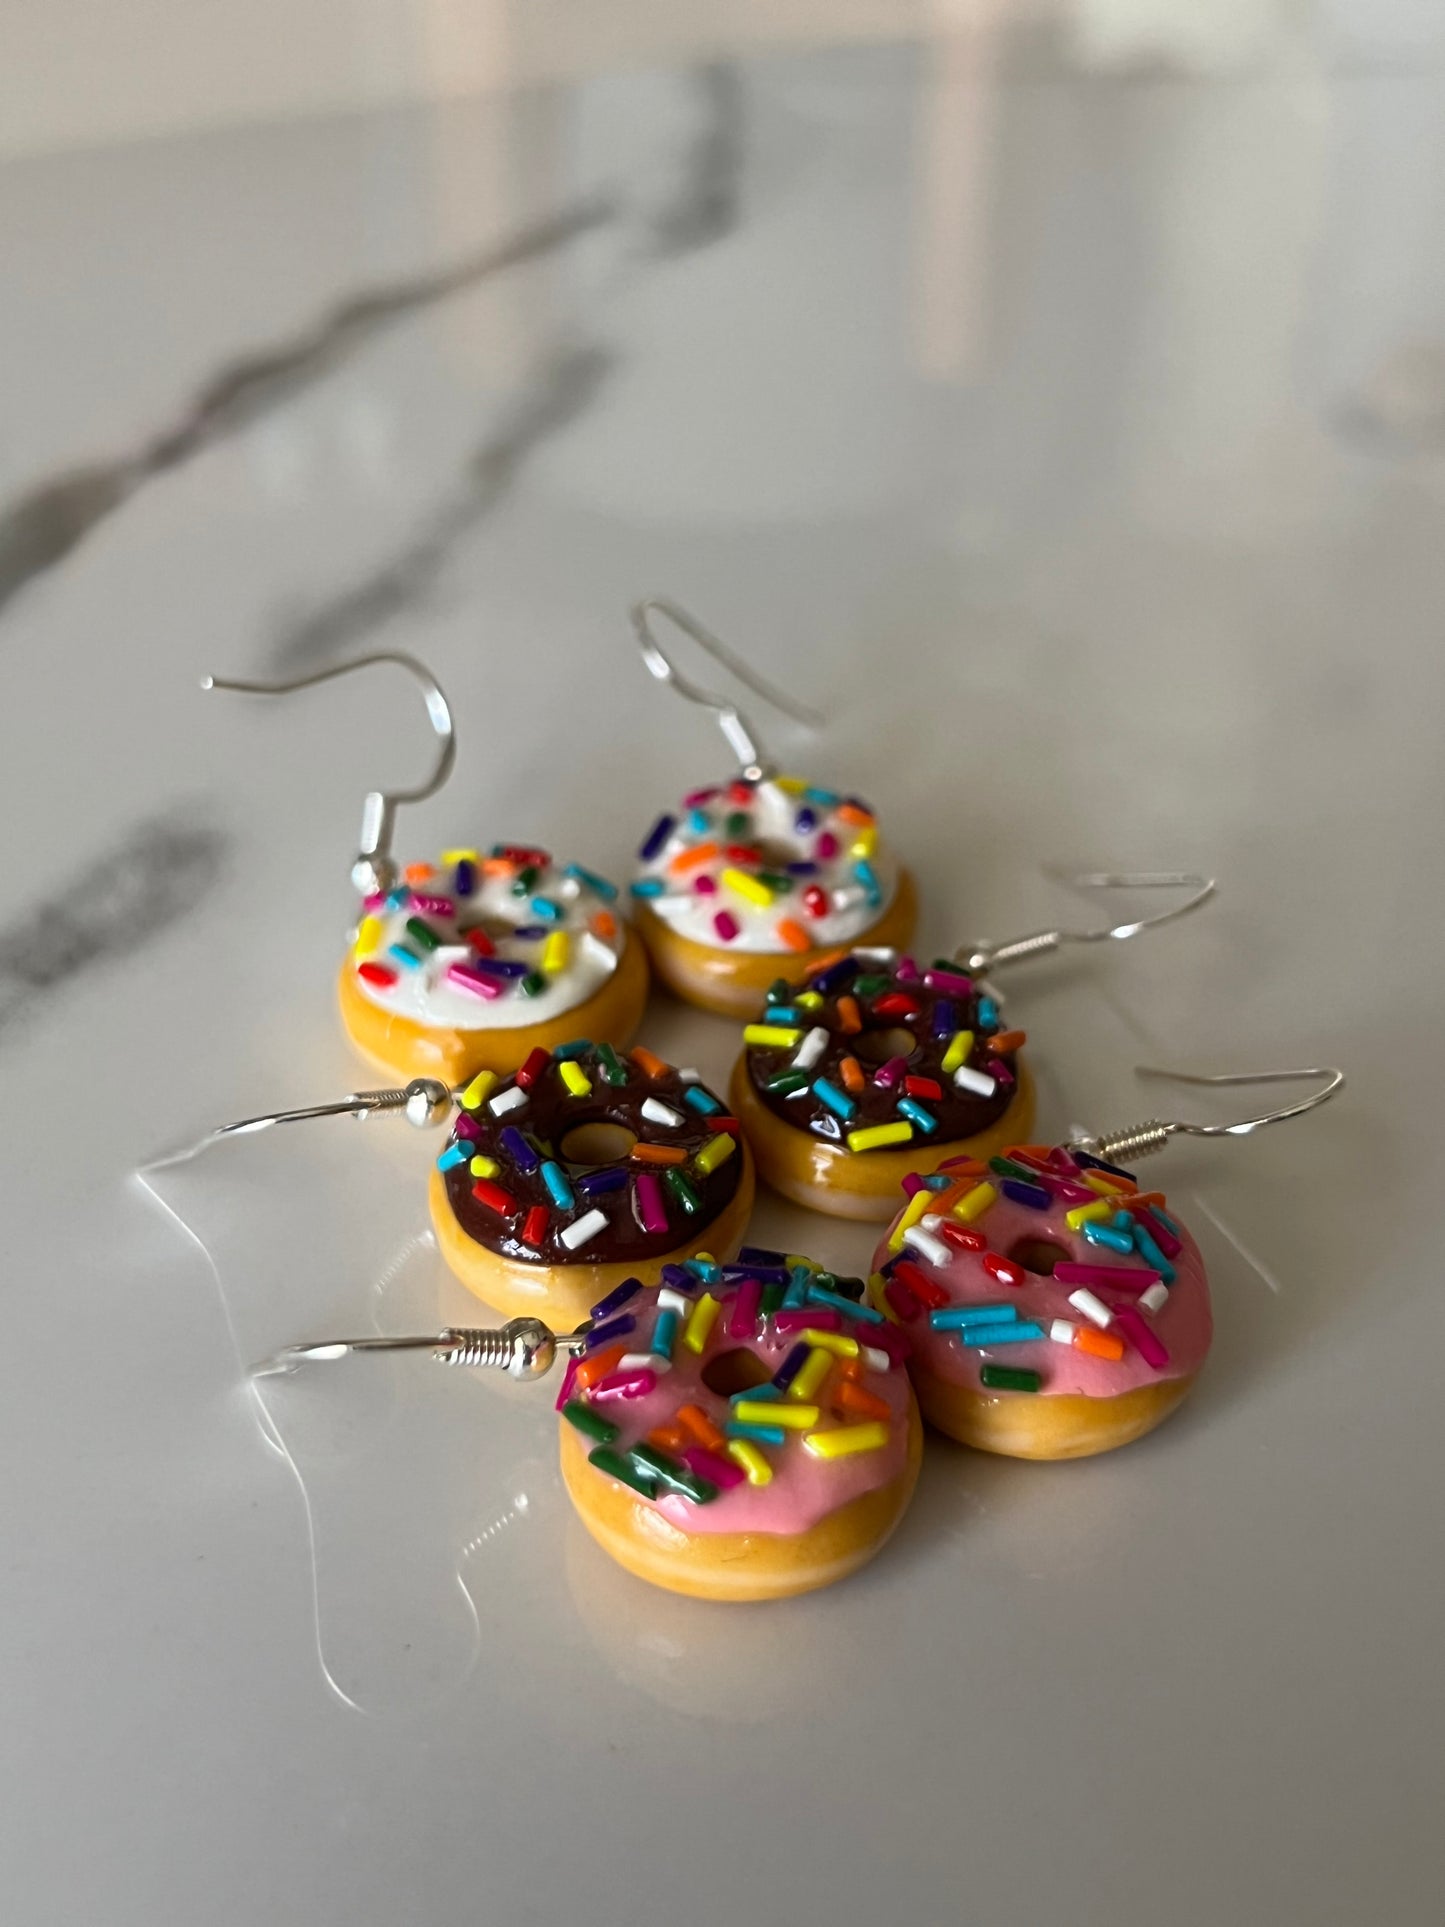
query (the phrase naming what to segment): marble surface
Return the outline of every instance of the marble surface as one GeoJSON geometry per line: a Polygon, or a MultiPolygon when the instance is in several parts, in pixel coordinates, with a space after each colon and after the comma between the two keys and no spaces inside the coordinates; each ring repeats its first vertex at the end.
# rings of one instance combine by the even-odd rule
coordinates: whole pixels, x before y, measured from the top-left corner
{"type": "MultiPolygon", "coordinates": [[[[1441,1541],[1434,1373],[1445,1337],[1427,1149],[1439,1114],[1445,443],[1445,72],[1265,49],[1231,69],[1080,61],[1040,27],[983,8],[931,40],[607,73],[492,99],[60,154],[1,166],[0,763],[12,815],[0,929],[0,1076],[10,1238],[3,1290],[3,1851],[11,1918],[31,1922],[733,1921],[1435,1922],[1442,1874],[1441,1541]],[[770,726],[780,757],[874,797],[922,881],[927,946],[1092,915],[1049,866],[1184,867],[1220,875],[1218,904],[1166,932],[1020,969],[1009,1009],[1032,1033],[1047,1125],[1126,1123],[1169,1101],[1131,1078],[1138,1060],[1210,1069],[1338,1061],[1348,1092],[1294,1127],[1175,1151],[1158,1170],[1212,1265],[1220,1334],[1196,1395],[1152,1440],[1100,1462],[1035,1468],[932,1445],[912,1515],[874,1568],[829,1595],[743,1612],[668,1599],[619,1575],[578,1531],[559,1487],[549,1400],[401,1362],[252,1391],[244,1363],[339,1316],[363,1330],[459,1311],[418,1232],[415,1140],[350,1123],[197,1161],[165,1194],[211,1256],[136,1181],[138,1164],[207,1123],[352,1087],[329,999],[361,792],[423,768],[427,743],[410,688],[384,671],[274,706],[198,692],[202,674],[290,674],[366,648],[408,648],[434,666],[458,708],[461,758],[449,790],[402,818],[407,845],[526,836],[617,873],[659,802],[728,766],[708,723],[644,678],[624,613],[646,591],[673,593],[829,718],[819,735],[770,726]]],[[[855,1269],[868,1236],[763,1200],[756,1235],[855,1269]]],[[[659,999],[647,1041],[724,1078],[733,1031],[659,999]]]]}

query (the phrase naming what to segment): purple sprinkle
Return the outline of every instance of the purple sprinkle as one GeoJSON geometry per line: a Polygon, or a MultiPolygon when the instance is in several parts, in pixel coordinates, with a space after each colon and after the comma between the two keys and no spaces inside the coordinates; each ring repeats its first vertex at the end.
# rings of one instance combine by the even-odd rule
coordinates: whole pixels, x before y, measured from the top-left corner
{"type": "Polygon", "coordinates": [[[627,1185],[628,1179],[626,1171],[618,1168],[602,1168],[578,1176],[574,1181],[574,1189],[584,1196],[590,1198],[621,1190],[627,1185]]]}
{"type": "Polygon", "coordinates": [[[1116,1165],[1082,1150],[1077,1150],[1072,1154],[1077,1166],[1101,1170],[1132,1183],[1136,1181],[1133,1174],[1116,1165]]]}
{"type": "Polygon", "coordinates": [[[939,1039],[950,1038],[959,1027],[957,1019],[957,1005],[950,999],[940,999],[935,1008],[932,1020],[932,1035],[939,1039]]]}
{"type": "Polygon", "coordinates": [[[787,873],[793,876],[803,878],[809,878],[818,875],[818,865],[812,862],[804,861],[791,861],[786,866],[787,873]]]}
{"type": "Polygon", "coordinates": [[[550,934],[548,927],[537,925],[528,925],[515,927],[511,933],[514,938],[524,941],[540,941],[550,934]]]}
{"type": "Polygon", "coordinates": [[[500,1145],[523,1174],[530,1174],[538,1169],[541,1159],[521,1132],[514,1127],[508,1126],[500,1132],[500,1145]]]}
{"type": "Polygon", "coordinates": [[[874,1083],[883,1088],[892,1088],[907,1072],[907,1059],[903,1057],[895,1057],[881,1065],[874,1074],[874,1083]]]}
{"type": "Polygon", "coordinates": [[[639,859],[643,862],[650,862],[658,855],[666,843],[675,826],[675,818],[664,813],[657,821],[639,850],[639,859]]]}
{"type": "Polygon", "coordinates": [[[1000,1086],[1012,1086],[1015,1081],[1014,1073],[1002,1059],[996,1057],[988,1060],[987,1067],[988,1072],[1000,1086]]]}
{"type": "Polygon", "coordinates": [[[664,1286],[682,1293],[689,1294],[696,1292],[700,1281],[682,1265],[666,1264],[661,1269],[661,1281],[664,1286]]]}
{"type": "Polygon", "coordinates": [[[461,859],[455,864],[454,877],[454,889],[458,897],[468,898],[474,894],[476,886],[476,866],[468,859],[461,859]]]}
{"type": "Polygon", "coordinates": [[[1044,1187],[1005,1177],[1000,1188],[1005,1195],[1016,1202],[1034,1209],[1048,1209],[1052,1201],[1050,1193],[1044,1187]]]}
{"type": "Polygon", "coordinates": [[[476,957],[466,968],[490,977],[508,981],[520,978],[528,974],[530,966],[521,962],[489,957],[476,957]]]}
{"type": "Polygon", "coordinates": [[[910,955],[905,954],[898,959],[894,972],[895,980],[900,983],[917,983],[920,979],[920,973],[915,959],[910,955]]]}
{"type": "Polygon", "coordinates": [[[772,1266],[780,1264],[787,1254],[768,1248],[745,1245],[738,1251],[738,1264],[761,1264],[772,1266]]]}
{"type": "Polygon", "coordinates": [[[727,1285],[751,1279],[763,1284],[777,1284],[788,1285],[792,1275],[786,1267],[767,1267],[749,1264],[725,1266],[721,1270],[721,1281],[727,1285]]]}
{"type": "Polygon", "coordinates": [[[809,987],[825,997],[837,994],[860,973],[860,965],[857,959],[850,956],[842,959],[813,979],[809,987]]]}
{"type": "Polygon", "coordinates": [[[811,832],[817,827],[817,814],[811,807],[803,806],[797,811],[794,827],[797,834],[806,834],[811,832]]]}
{"type": "Polygon", "coordinates": [[[460,1112],[456,1119],[454,1127],[454,1134],[459,1139],[476,1140],[482,1136],[484,1127],[480,1119],[468,1112],[460,1112]]]}
{"type": "Polygon", "coordinates": [[[632,1315],[624,1315],[593,1326],[585,1341],[588,1352],[599,1349],[634,1330],[637,1322],[632,1315]]]}
{"type": "Polygon", "coordinates": [[[591,1308],[590,1316],[595,1321],[607,1319],[620,1310],[641,1288],[639,1278],[628,1278],[591,1308]]]}
{"type": "Polygon", "coordinates": [[[791,1349],[773,1377],[772,1383],[781,1390],[786,1390],[805,1362],[811,1349],[806,1343],[800,1342],[791,1349]]]}

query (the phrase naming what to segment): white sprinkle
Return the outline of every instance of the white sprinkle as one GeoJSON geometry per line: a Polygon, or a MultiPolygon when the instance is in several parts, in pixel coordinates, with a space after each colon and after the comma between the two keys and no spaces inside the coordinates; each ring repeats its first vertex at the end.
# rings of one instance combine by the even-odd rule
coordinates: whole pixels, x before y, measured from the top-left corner
{"type": "Polygon", "coordinates": [[[583,935],[583,947],[596,963],[611,964],[615,962],[617,953],[614,948],[605,943],[593,932],[589,930],[583,935]]]}
{"type": "Polygon", "coordinates": [[[628,1371],[646,1368],[658,1373],[671,1370],[673,1361],[657,1353],[627,1353],[622,1356],[616,1368],[619,1371],[628,1371]]]}
{"type": "Polygon", "coordinates": [[[677,1069],[676,1074],[681,1082],[687,1084],[695,1084],[701,1082],[701,1072],[695,1068],[688,1067],[677,1069]]]}
{"type": "Polygon", "coordinates": [[[846,886],[833,891],[831,900],[833,909],[839,912],[845,911],[864,901],[868,893],[860,886],[846,886]]]}
{"type": "Polygon", "coordinates": [[[657,1305],[660,1310],[672,1310],[680,1315],[691,1310],[690,1301],[679,1292],[671,1288],[661,1288],[657,1295],[657,1305]]]}
{"type": "Polygon", "coordinates": [[[643,1101],[640,1114],[649,1121],[671,1128],[676,1128],[685,1121],[680,1113],[654,1097],[650,1096],[643,1101]]]}
{"type": "Polygon", "coordinates": [[[574,877],[564,876],[559,882],[552,886],[552,894],[566,901],[575,901],[580,894],[582,886],[580,880],[574,877]]]}
{"type": "Polygon", "coordinates": [[[1139,1296],[1138,1305],[1152,1314],[1158,1312],[1168,1300],[1169,1292],[1168,1288],[1161,1279],[1151,1286],[1139,1296]]]}
{"type": "Polygon", "coordinates": [[[952,1250],[942,1239],[927,1231],[920,1224],[909,1227],[903,1234],[904,1242],[909,1245],[931,1264],[940,1267],[947,1265],[952,1257],[952,1250]]]}
{"type": "Polygon", "coordinates": [[[525,1106],[528,1102],[528,1093],[519,1086],[513,1086],[498,1093],[488,1104],[489,1111],[495,1116],[501,1116],[525,1106]]]}
{"type": "Polygon", "coordinates": [[[885,1371],[891,1368],[891,1358],[888,1353],[861,1343],[859,1355],[864,1365],[870,1370],[885,1371]]]}
{"type": "Polygon", "coordinates": [[[852,955],[865,961],[877,963],[890,963],[899,955],[895,948],[883,946],[854,948],[852,955]]]}
{"type": "Polygon", "coordinates": [[[593,1209],[563,1229],[560,1234],[561,1242],[570,1250],[576,1250],[588,1242],[606,1228],[608,1221],[601,1209],[593,1209]]]}
{"type": "Polygon", "coordinates": [[[831,1033],[825,1028],[820,1026],[810,1029],[796,1050],[792,1065],[792,1069],[809,1070],[815,1066],[828,1047],[831,1033]]]}
{"type": "Polygon", "coordinates": [[[996,1089],[996,1081],[994,1077],[961,1064],[954,1072],[954,1082],[960,1088],[986,1098],[992,1096],[996,1089]]]}
{"type": "Polygon", "coordinates": [[[1113,1314],[1105,1304],[1091,1291],[1086,1288],[1080,1288],[1069,1294],[1069,1302],[1094,1323],[1103,1329],[1112,1323],[1113,1314]]]}
{"type": "Polygon", "coordinates": [[[945,1221],[943,1214],[936,1213],[924,1213],[919,1222],[924,1230],[937,1235],[945,1221]]]}
{"type": "Polygon", "coordinates": [[[1078,1328],[1068,1320],[1056,1319],[1051,1322],[1049,1333],[1050,1339],[1058,1345],[1072,1346],[1078,1328]]]}

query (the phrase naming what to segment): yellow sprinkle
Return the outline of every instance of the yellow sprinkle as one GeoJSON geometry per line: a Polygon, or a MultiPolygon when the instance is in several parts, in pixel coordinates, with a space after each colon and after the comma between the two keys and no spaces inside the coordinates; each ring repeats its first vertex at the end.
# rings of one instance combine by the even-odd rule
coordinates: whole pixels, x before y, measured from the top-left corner
{"type": "Polygon", "coordinates": [[[781,1400],[739,1400],[733,1408],[733,1415],[740,1423],[777,1426],[795,1430],[805,1430],[817,1424],[820,1410],[816,1404],[804,1404],[790,1405],[781,1400]]]}
{"type": "MultiPolygon", "coordinates": [[[[996,1188],[990,1183],[980,1183],[964,1195],[953,1207],[952,1215],[964,1224],[969,1224],[979,1217],[997,1200],[996,1188]]],[[[919,1194],[927,1198],[930,1194],[924,1192],[919,1194]]]]}
{"type": "Polygon", "coordinates": [[[946,1075],[950,1075],[966,1063],[974,1044],[974,1033],[970,1030],[962,1030],[954,1033],[942,1061],[942,1070],[946,1075]]]}
{"type": "Polygon", "coordinates": [[[566,931],[558,930],[550,933],[543,944],[540,962],[541,972],[547,976],[555,976],[566,968],[569,960],[570,940],[566,931]]]}
{"type": "Polygon", "coordinates": [[[910,1141],[914,1135],[912,1123],[901,1121],[854,1130],[847,1134],[848,1148],[854,1152],[863,1152],[871,1149],[910,1141]]]}
{"type": "Polygon", "coordinates": [[[1104,1196],[1115,1197],[1129,1194],[1130,1186],[1103,1173],[1091,1170],[1082,1170],[1077,1175],[1079,1181],[1089,1188],[1104,1196]]]}
{"type": "Polygon", "coordinates": [[[889,1239],[889,1249],[896,1252],[902,1248],[905,1232],[928,1212],[935,1202],[933,1193],[921,1186],[910,1199],[889,1239]]]}
{"type": "Polygon", "coordinates": [[[469,1168],[472,1175],[480,1179],[489,1179],[497,1175],[500,1165],[493,1159],[484,1155],[477,1155],[470,1160],[469,1168]]]}
{"type": "Polygon", "coordinates": [[[706,1292],[695,1305],[683,1333],[683,1345],[696,1354],[702,1353],[720,1308],[719,1301],[706,1292]]]}
{"type": "Polygon", "coordinates": [[[753,1441],[741,1440],[728,1441],[727,1449],[729,1456],[743,1469],[750,1485],[761,1487],[769,1484],[773,1476],[771,1465],[753,1441]]]}
{"type": "Polygon", "coordinates": [[[794,996],[791,1001],[794,1006],[811,1010],[821,1009],[825,1001],[821,993],[813,991],[804,991],[794,996]]]}
{"type": "Polygon", "coordinates": [[[871,827],[861,831],[850,846],[849,855],[856,860],[865,860],[874,856],[877,840],[877,830],[871,827]]]}
{"type": "Polygon", "coordinates": [[[694,1254],[695,1262],[705,1265],[716,1265],[718,1261],[712,1253],[705,1251],[700,1251],[694,1254]]]}
{"type": "Polygon", "coordinates": [[[591,1081],[576,1062],[571,1060],[564,1060],[558,1067],[563,1082],[570,1095],[579,1098],[590,1095],[593,1087],[591,1081]]]}
{"type": "Polygon", "coordinates": [[[355,943],[355,953],[359,958],[369,955],[380,947],[384,934],[385,926],[380,918],[373,916],[365,916],[358,927],[355,943]]]}
{"type": "Polygon", "coordinates": [[[488,1069],[479,1072],[461,1095],[458,1101],[461,1107],[470,1111],[479,1109],[496,1085],[498,1080],[496,1074],[488,1069]]]}
{"type": "Polygon", "coordinates": [[[802,1032],[799,1028],[761,1024],[744,1026],[743,1037],[744,1045],[768,1048],[791,1048],[801,1040],[802,1032]]]}
{"type": "Polygon", "coordinates": [[[889,1427],[881,1421],[871,1421],[857,1425],[841,1427],[825,1432],[810,1433],[804,1440],[805,1448],[812,1456],[828,1460],[879,1449],[887,1445],[889,1438],[889,1427]]]}
{"type": "Polygon", "coordinates": [[[475,863],[480,861],[480,853],[475,849],[450,849],[442,852],[441,861],[445,864],[453,864],[463,861],[467,861],[475,863]]]}
{"type": "Polygon", "coordinates": [[[801,794],[809,787],[808,782],[802,778],[786,776],[776,776],[771,779],[775,787],[791,795],[801,794]]]}
{"type": "Polygon", "coordinates": [[[1101,1201],[1087,1205],[1076,1207],[1066,1212],[1066,1223],[1071,1230],[1079,1231],[1085,1223],[1106,1219],[1112,1215],[1112,1208],[1110,1204],[1101,1201]]]}
{"type": "Polygon", "coordinates": [[[814,1401],[835,1362],[833,1354],[829,1351],[819,1348],[812,1350],[788,1388],[785,1396],[796,1401],[814,1401]]]}
{"type": "Polygon", "coordinates": [[[726,1161],[736,1149],[736,1141],[724,1132],[708,1139],[695,1155],[693,1161],[695,1169],[705,1175],[709,1174],[726,1161]]]}
{"type": "Polygon", "coordinates": [[[723,869],[720,880],[721,884],[749,902],[760,907],[769,907],[774,901],[775,893],[771,887],[760,879],[734,867],[723,869]]]}
{"type": "Polygon", "coordinates": [[[860,1349],[857,1339],[844,1333],[806,1328],[799,1334],[801,1340],[811,1346],[831,1353],[840,1357],[856,1357],[860,1349]]]}

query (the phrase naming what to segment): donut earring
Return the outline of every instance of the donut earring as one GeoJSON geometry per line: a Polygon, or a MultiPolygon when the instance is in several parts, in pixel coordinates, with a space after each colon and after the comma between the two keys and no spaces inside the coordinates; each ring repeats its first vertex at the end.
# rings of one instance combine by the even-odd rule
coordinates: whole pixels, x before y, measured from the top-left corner
{"type": "Polygon", "coordinates": [[[1222,1125],[1156,1120],[1099,1136],[1080,1134],[1064,1147],[1021,1146],[985,1161],[963,1158],[909,1182],[912,1194],[876,1253],[870,1301],[906,1331],[911,1345],[910,1371],[923,1412],[940,1431],[980,1450],[1029,1459],[1066,1459],[1106,1452],[1147,1434],[1183,1401],[1203,1364],[1213,1335],[1204,1260],[1189,1233],[1167,1209],[1163,1191],[1144,1191],[1122,1165],[1161,1150],[1174,1136],[1238,1137],[1318,1108],[1344,1086],[1344,1073],[1332,1067],[1204,1076],[1140,1067],[1137,1074],[1197,1086],[1229,1086],[1324,1078],[1323,1087],[1299,1102],[1222,1125]]]}
{"type": "Polygon", "coordinates": [[[710,1264],[731,1258],[741,1244],[754,1199],[754,1164],[737,1122],[693,1071],[676,1069],[640,1046],[623,1056],[606,1043],[575,1040],[550,1051],[536,1046],[512,1075],[483,1070],[454,1094],[437,1080],[416,1079],[403,1088],[356,1093],[319,1105],[267,1114],[223,1126],[151,1168],[191,1158],[212,1144],[281,1125],[334,1116],[400,1115],[417,1128],[451,1127],[429,1178],[429,1212],[441,1255],[459,1282],[505,1314],[540,1313],[559,1326],[579,1323],[596,1301],[639,1276],[655,1281],[664,1269],[706,1253],[710,1264]]]}
{"type": "Polygon", "coordinates": [[[844,944],[907,944],[916,919],[916,890],[911,876],[881,839],[873,809],[855,797],[775,772],[738,708],[682,676],[656,639],[653,619],[663,616],[753,692],[798,721],[819,720],[762,678],[675,602],[653,597],[636,605],[631,615],[647,670],[686,700],[714,712],[740,767],[728,781],[694,789],[656,821],[640,846],[632,890],[638,926],[659,977],[687,1002],[724,1015],[750,1017],[760,1008],[768,985],[784,968],[793,977],[818,967],[827,953],[844,944]]]}
{"type": "Polygon", "coordinates": [[[293,681],[268,683],[206,677],[201,687],[264,696],[287,695],[384,663],[402,668],[419,682],[439,751],[430,777],[415,789],[368,793],[351,880],[361,898],[360,917],[337,979],[342,1020],[351,1043],[372,1063],[398,1078],[433,1076],[458,1084],[482,1070],[513,1071],[535,1047],[549,1047],[579,1032],[625,1045],[640,1023],[647,993],[647,969],[640,943],[616,914],[617,887],[577,864],[557,865],[545,850],[515,844],[446,850],[438,860],[399,867],[391,854],[397,808],[435,795],[451,773],[456,753],[451,707],[435,678],[420,662],[402,653],[371,654],[293,681]]]}
{"type": "Polygon", "coordinates": [[[890,949],[856,949],[831,959],[797,983],[775,982],[758,1022],[747,1026],[730,1085],[730,1099],[754,1149],[760,1175],[771,1187],[796,1203],[837,1216],[882,1222],[893,1214],[900,1185],[910,1173],[934,1171],[957,1157],[986,1158],[1030,1133],[1035,1097],[1031,1075],[1020,1055],[1027,1033],[1006,1025],[992,972],[1070,944],[1124,940],[1181,917],[1209,900],[1215,881],[1195,874],[1095,873],[1070,879],[1078,888],[1185,888],[1186,899],[1153,916],[1092,930],[1051,929],[1001,943],[977,943],[924,967],[890,949]]]}
{"type": "Polygon", "coordinates": [[[498,1368],[523,1378],[544,1376],[560,1352],[567,1362],[559,1399],[561,1468],[568,1493],[590,1535],[624,1568],[664,1589],[711,1599],[747,1601],[786,1597],[828,1585],[865,1565],[891,1535],[911,1500],[922,1456],[922,1424],[903,1364],[907,1346],[881,1314],[863,1300],[863,1280],[837,1278],[806,1259],[758,1249],[723,1267],[698,1259],[665,1268],[663,1288],[652,1292],[631,1277],[591,1308],[591,1324],[562,1337],[536,1318],[517,1318],[501,1330],[447,1330],[431,1336],[322,1340],[289,1349],[257,1370],[286,1372],[310,1360],[335,1360],[360,1351],[430,1349],[442,1362],[498,1368]]]}

